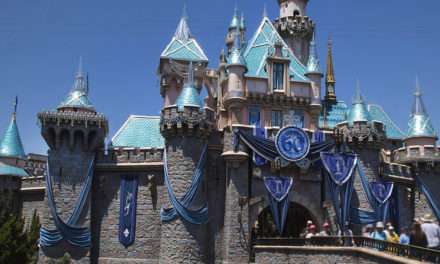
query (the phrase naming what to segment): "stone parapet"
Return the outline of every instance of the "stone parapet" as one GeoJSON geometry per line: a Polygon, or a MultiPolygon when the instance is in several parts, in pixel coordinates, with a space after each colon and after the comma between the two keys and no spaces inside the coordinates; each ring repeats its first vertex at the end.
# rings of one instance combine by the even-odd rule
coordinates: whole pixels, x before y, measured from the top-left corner
{"type": "Polygon", "coordinates": [[[202,110],[198,108],[194,107],[184,107],[183,111],[179,111],[179,109],[175,106],[165,108],[162,110],[160,127],[162,135],[166,138],[171,137],[177,135],[192,135],[192,134],[206,138],[211,132],[214,127],[215,121],[215,115],[214,110],[206,107],[202,110]]]}
{"type": "Polygon", "coordinates": [[[277,30],[283,37],[286,36],[303,37],[301,38],[307,37],[311,37],[314,30],[315,24],[308,16],[295,16],[291,15],[293,16],[284,17],[276,19],[273,23],[274,26],[277,30]]]}
{"type": "Polygon", "coordinates": [[[381,148],[385,142],[386,136],[384,127],[383,123],[374,121],[370,122],[366,121],[357,121],[352,124],[345,122],[338,124],[335,130],[335,137],[337,141],[347,143],[350,145],[361,145],[365,147],[369,146],[375,148],[381,148]]]}
{"type": "Polygon", "coordinates": [[[254,104],[269,105],[273,105],[291,107],[306,106],[310,105],[311,101],[311,97],[299,96],[288,96],[283,93],[277,93],[269,94],[253,92],[249,92],[246,98],[249,103],[254,104]]]}
{"type": "Polygon", "coordinates": [[[440,150],[436,146],[430,145],[421,145],[419,146],[412,146],[400,148],[393,152],[393,157],[395,162],[406,164],[419,163],[424,163],[431,162],[436,163],[440,162],[440,150]]]}
{"type": "Polygon", "coordinates": [[[163,149],[155,148],[134,148],[114,147],[116,148],[111,148],[106,151],[102,151],[98,152],[96,162],[98,167],[101,164],[106,164],[129,163],[141,163],[162,162],[163,156],[163,149]]]}

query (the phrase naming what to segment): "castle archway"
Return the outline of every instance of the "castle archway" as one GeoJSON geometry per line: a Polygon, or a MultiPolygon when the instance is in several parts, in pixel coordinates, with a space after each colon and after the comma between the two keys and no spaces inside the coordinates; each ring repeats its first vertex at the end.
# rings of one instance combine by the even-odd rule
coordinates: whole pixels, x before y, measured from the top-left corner
{"type": "Polygon", "coordinates": [[[294,202],[290,202],[289,207],[288,213],[284,230],[282,236],[277,232],[270,207],[267,207],[259,214],[257,222],[254,225],[252,232],[255,239],[261,238],[284,237],[293,237],[291,238],[299,237],[304,231],[306,227],[308,220],[312,220],[316,224],[316,219],[307,208],[299,204],[294,202]]]}

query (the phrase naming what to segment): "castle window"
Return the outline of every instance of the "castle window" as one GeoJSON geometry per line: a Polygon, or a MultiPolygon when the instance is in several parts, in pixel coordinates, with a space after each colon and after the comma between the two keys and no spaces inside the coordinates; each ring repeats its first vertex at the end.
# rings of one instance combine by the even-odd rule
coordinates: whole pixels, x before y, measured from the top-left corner
{"type": "Polygon", "coordinates": [[[294,18],[295,17],[300,15],[300,12],[297,10],[296,9],[293,13],[294,18]]]}
{"type": "Polygon", "coordinates": [[[249,108],[249,125],[260,126],[261,126],[260,110],[259,107],[254,107],[256,106],[249,108]]]}
{"type": "Polygon", "coordinates": [[[284,90],[284,64],[280,63],[274,63],[273,66],[273,90],[275,91],[280,90],[284,90]]]}
{"type": "Polygon", "coordinates": [[[273,110],[272,112],[271,125],[273,127],[281,127],[283,126],[283,122],[282,111],[277,110],[273,110]]]}

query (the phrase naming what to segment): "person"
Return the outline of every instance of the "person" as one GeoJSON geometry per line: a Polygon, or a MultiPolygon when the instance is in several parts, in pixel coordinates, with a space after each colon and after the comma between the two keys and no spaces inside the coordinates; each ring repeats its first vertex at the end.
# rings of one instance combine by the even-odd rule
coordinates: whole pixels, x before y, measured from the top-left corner
{"type": "Polygon", "coordinates": [[[300,235],[300,237],[305,238],[308,232],[311,225],[313,225],[313,221],[312,220],[308,220],[306,224],[306,226],[303,230],[300,235]]]}
{"type": "Polygon", "coordinates": [[[398,234],[395,231],[394,227],[391,224],[388,228],[387,241],[390,242],[394,243],[398,243],[400,242],[400,238],[398,234]]]}
{"type": "Polygon", "coordinates": [[[403,227],[402,229],[401,227],[401,234],[399,240],[400,244],[405,245],[409,245],[410,241],[410,239],[408,235],[408,229],[407,227],[403,227]]]}
{"type": "Polygon", "coordinates": [[[308,232],[305,237],[307,239],[311,238],[312,237],[316,236],[316,226],[312,224],[312,225],[309,227],[308,232]]]}
{"type": "Polygon", "coordinates": [[[363,231],[362,234],[365,237],[370,237],[372,232],[373,232],[373,228],[374,229],[372,224],[367,224],[369,225],[365,226],[363,231]]]}
{"type": "Polygon", "coordinates": [[[428,244],[428,248],[433,249],[435,249],[439,247],[440,241],[440,228],[434,221],[431,215],[426,213],[422,219],[423,223],[421,227],[427,238],[428,244]]]}
{"type": "Polygon", "coordinates": [[[330,226],[328,222],[325,222],[322,227],[324,229],[317,235],[322,236],[331,236],[330,227],[330,226]]]}
{"type": "Polygon", "coordinates": [[[374,239],[379,240],[385,241],[387,237],[385,232],[384,231],[384,226],[383,222],[380,222],[380,221],[376,223],[376,228],[374,232],[372,233],[370,237],[374,239]]]}
{"type": "Polygon", "coordinates": [[[412,226],[412,230],[410,236],[410,244],[416,246],[423,247],[427,247],[428,243],[426,235],[423,231],[421,227],[421,223],[417,221],[415,221],[412,226]]]}

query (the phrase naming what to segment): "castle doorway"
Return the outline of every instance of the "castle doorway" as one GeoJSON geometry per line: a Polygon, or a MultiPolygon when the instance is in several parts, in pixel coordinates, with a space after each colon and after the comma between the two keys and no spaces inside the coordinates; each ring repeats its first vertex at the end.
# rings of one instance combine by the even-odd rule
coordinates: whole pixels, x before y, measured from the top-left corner
{"type": "Polygon", "coordinates": [[[272,214],[270,207],[266,207],[260,214],[258,217],[258,222],[254,226],[253,230],[252,230],[254,238],[272,238],[276,237],[295,238],[299,237],[304,231],[306,227],[308,220],[312,220],[315,224],[316,222],[310,212],[306,208],[299,204],[291,202],[289,208],[285,226],[284,230],[281,236],[276,229],[272,214]]]}

